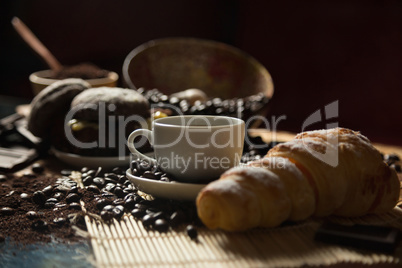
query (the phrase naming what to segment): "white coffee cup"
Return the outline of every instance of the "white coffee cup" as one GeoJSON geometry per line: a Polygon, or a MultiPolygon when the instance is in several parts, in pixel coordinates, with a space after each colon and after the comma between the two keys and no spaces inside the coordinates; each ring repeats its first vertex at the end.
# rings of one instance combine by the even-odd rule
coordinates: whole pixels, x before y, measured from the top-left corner
{"type": "Polygon", "coordinates": [[[237,118],[222,116],[200,116],[173,116],[157,119],[152,122],[152,130],[146,129],[139,129],[134,131],[129,135],[127,144],[132,154],[155,165],[168,174],[173,176],[177,180],[189,182],[204,182],[216,179],[226,170],[239,164],[242,155],[245,135],[245,124],[243,120],[237,118]],[[153,147],[154,149],[155,158],[151,158],[141,153],[135,148],[134,139],[139,136],[145,136],[153,147]]]}

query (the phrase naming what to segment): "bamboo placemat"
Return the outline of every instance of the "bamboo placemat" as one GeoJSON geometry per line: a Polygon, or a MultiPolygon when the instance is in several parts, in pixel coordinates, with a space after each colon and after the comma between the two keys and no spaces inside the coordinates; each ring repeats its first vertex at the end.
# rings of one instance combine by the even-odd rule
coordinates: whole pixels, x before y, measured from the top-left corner
{"type": "MultiPolygon", "coordinates": [[[[233,233],[203,229],[199,230],[197,241],[191,240],[185,232],[178,232],[172,231],[165,233],[146,229],[130,215],[125,215],[120,221],[114,220],[110,225],[86,216],[86,221],[95,258],[97,267],[278,267],[323,266],[342,263],[379,264],[402,264],[402,248],[401,244],[393,255],[358,250],[314,241],[313,237],[320,224],[320,220],[311,220],[297,224],[268,229],[261,228],[243,232],[233,233]]],[[[331,221],[346,224],[356,223],[361,224],[388,225],[402,229],[402,210],[398,207],[389,213],[380,215],[372,215],[351,219],[332,217],[326,219],[331,221]]]]}
{"type": "MultiPolygon", "coordinates": [[[[321,243],[314,240],[314,235],[323,220],[345,224],[366,224],[397,227],[402,231],[402,208],[396,207],[389,213],[378,215],[370,215],[351,219],[335,217],[329,217],[325,219],[313,219],[293,225],[288,225],[275,228],[261,228],[239,233],[233,233],[216,230],[198,229],[198,241],[191,240],[184,231],[178,232],[172,231],[165,233],[145,229],[140,221],[136,221],[131,215],[127,214],[119,221],[115,220],[109,225],[88,216],[85,217],[91,243],[95,257],[96,267],[237,267],[289,267],[312,266],[326,266],[344,263],[349,264],[377,265],[388,264],[402,265],[402,243],[398,246],[394,254],[388,254],[358,250],[351,248],[321,243]]],[[[268,131],[256,130],[250,134],[261,135],[264,140],[287,140],[292,138],[295,134],[278,132],[275,137],[268,131]]],[[[402,148],[390,146],[380,145],[376,146],[384,153],[395,153],[402,154],[402,148]]]]}

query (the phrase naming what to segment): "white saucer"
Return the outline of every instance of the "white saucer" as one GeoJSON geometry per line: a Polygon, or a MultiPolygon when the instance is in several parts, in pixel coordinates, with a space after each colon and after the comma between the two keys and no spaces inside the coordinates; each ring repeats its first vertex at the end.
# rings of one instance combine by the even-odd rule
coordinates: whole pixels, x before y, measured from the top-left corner
{"type": "Polygon", "coordinates": [[[130,160],[130,156],[120,157],[100,157],[84,156],[63,152],[56,149],[52,147],[51,151],[59,160],[65,163],[75,167],[88,167],[92,168],[101,167],[106,168],[121,167],[125,167],[129,166],[130,160]]]}
{"type": "Polygon", "coordinates": [[[180,200],[186,200],[195,201],[196,198],[201,189],[207,185],[203,184],[185,183],[172,181],[173,182],[165,182],[157,180],[153,180],[139,177],[133,175],[129,168],[126,172],[127,178],[140,190],[155,197],[171,199],[180,200]]]}

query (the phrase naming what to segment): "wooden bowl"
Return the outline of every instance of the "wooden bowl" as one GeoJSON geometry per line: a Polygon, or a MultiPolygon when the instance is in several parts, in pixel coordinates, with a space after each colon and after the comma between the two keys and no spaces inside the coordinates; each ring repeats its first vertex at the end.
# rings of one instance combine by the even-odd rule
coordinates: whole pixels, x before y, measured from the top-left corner
{"type": "MultiPolygon", "coordinates": [[[[32,73],[29,77],[34,95],[36,95],[43,89],[49,85],[59,80],[55,79],[50,79],[52,70],[43,70],[36,72],[32,73]]],[[[117,86],[117,84],[119,77],[117,73],[113,72],[109,72],[108,76],[104,78],[88,79],[84,80],[86,81],[93,87],[99,87],[104,86],[113,87],[117,86]]]]}
{"type": "Polygon", "coordinates": [[[123,79],[127,86],[134,89],[143,88],[150,89],[155,88],[168,95],[191,88],[197,88],[203,90],[209,98],[218,97],[225,99],[229,99],[237,97],[247,97],[261,92],[268,97],[272,97],[274,89],[272,80],[269,73],[262,64],[249,55],[236,48],[220,42],[191,38],[168,38],[150,41],[141,45],[130,52],[124,60],[123,69],[123,79]]]}

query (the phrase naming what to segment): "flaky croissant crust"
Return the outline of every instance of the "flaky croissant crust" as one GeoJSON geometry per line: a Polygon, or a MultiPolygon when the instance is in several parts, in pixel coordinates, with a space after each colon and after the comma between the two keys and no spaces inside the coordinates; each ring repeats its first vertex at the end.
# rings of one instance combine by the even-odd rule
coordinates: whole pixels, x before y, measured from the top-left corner
{"type": "Polygon", "coordinates": [[[381,213],[391,210],[396,204],[399,198],[400,184],[396,172],[385,164],[380,153],[370,142],[367,138],[358,132],[343,128],[304,132],[299,134],[291,141],[277,145],[269,151],[266,157],[258,161],[254,161],[245,166],[231,169],[224,173],[220,179],[209,184],[200,192],[197,198],[197,208],[199,217],[207,227],[233,231],[244,230],[258,226],[267,227],[277,226],[287,220],[297,221],[305,219],[313,215],[318,216],[336,215],[352,217],[364,215],[370,213],[381,213]]]}

